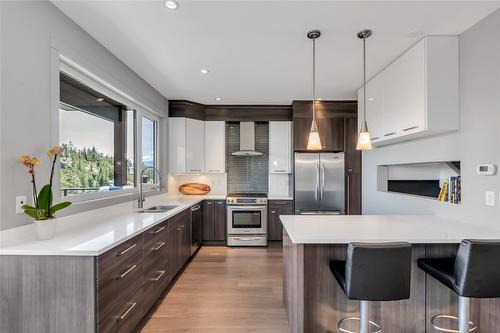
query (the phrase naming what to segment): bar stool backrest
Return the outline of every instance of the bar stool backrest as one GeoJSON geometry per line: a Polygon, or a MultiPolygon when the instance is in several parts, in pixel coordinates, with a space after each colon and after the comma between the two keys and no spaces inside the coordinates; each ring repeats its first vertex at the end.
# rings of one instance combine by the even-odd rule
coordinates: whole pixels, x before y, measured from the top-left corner
{"type": "Polygon", "coordinates": [[[454,275],[455,279],[455,287],[457,292],[460,296],[474,298],[495,298],[500,297],[500,240],[463,240],[460,245],[456,258],[454,275]]]}
{"type": "Polygon", "coordinates": [[[347,250],[346,267],[346,294],[349,299],[365,300],[370,301],[391,301],[405,299],[409,298],[410,294],[411,262],[412,253],[410,244],[402,242],[396,242],[392,243],[350,243],[347,250]]]}

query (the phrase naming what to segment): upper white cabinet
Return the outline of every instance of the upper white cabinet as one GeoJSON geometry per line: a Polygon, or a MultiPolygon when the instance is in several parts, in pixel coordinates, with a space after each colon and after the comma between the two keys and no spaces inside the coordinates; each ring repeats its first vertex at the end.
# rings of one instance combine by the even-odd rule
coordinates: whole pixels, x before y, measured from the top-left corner
{"type": "Polygon", "coordinates": [[[292,137],[292,124],[288,121],[269,121],[269,173],[291,173],[292,171],[291,163],[292,137]]]}
{"type": "MultiPolygon", "coordinates": [[[[458,37],[454,36],[430,36],[425,38],[412,47],[369,81],[367,85],[367,117],[368,125],[374,145],[379,146],[443,132],[457,130],[459,126],[459,60],[458,37]]],[[[359,88],[358,94],[359,120],[363,120],[363,88],[359,88]]]]}
{"type": "Polygon", "coordinates": [[[226,152],[225,145],[225,121],[205,121],[205,138],[204,142],[205,148],[205,173],[225,173],[225,157],[226,152]]]}
{"type": "Polygon", "coordinates": [[[203,173],[205,169],[204,162],[204,148],[205,130],[204,121],[181,117],[170,117],[169,122],[169,173],[203,173]]]}

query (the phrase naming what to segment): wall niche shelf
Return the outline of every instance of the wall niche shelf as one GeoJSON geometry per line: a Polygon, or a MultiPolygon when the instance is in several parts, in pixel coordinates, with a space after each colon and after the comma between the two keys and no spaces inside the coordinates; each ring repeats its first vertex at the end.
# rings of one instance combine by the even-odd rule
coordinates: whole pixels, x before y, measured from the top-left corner
{"type": "Polygon", "coordinates": [[[461,182],[460,161],[434,161],[432,162],[426,162],[395,164],[379,165],[377,172],[377,191],[406,195],[413,197],[427,198],[449,203],[458,204],[461,202],[461,182]]]}

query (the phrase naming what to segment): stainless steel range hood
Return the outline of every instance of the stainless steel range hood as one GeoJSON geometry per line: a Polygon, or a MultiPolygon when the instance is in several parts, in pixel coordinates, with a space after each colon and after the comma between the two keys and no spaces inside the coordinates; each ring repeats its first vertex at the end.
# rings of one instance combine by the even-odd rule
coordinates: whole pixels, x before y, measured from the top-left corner
{"type": "Polygon", "coordinates": [[[240,122],[240,150],[232,153],[232,155],[237,156],[258,156],[263,154],[263,153],[255,151],[255,122],[240,122]]]}

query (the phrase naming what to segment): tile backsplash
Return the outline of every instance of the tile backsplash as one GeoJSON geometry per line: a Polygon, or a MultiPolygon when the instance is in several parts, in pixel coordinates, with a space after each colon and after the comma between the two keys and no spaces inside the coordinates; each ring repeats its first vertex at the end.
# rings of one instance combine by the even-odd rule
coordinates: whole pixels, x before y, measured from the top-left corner
{"type": "Polygon", "coordinates": [[[259,123],[258,121],[255,125],[255,150],[264,154],[257,156],[235,156],[231,154],[240,149],[240,127],[239,123],[226,123],[226,159],[227,185],[228,193],[235,192],[268,192],[269,129],[268,123],[259,123]]]}

